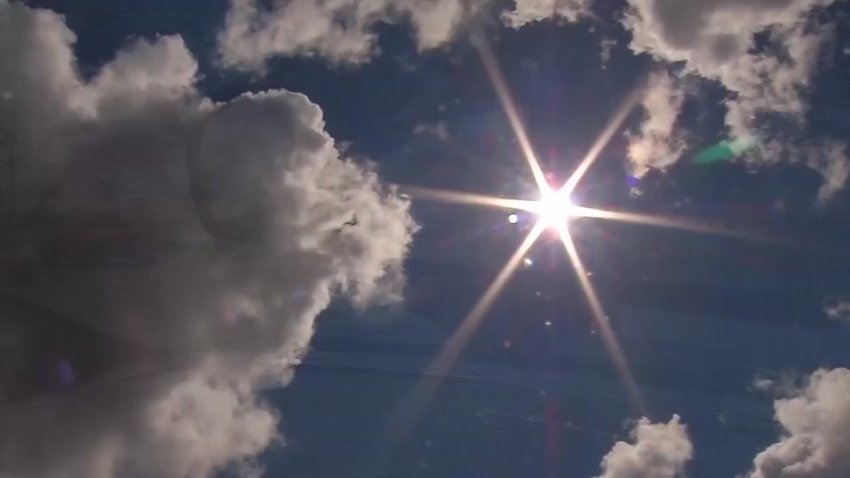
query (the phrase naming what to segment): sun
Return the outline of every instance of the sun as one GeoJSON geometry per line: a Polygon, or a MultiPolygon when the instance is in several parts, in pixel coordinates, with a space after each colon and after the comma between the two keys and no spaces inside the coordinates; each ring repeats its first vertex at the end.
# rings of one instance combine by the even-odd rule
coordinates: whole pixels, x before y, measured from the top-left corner
{"type": "Polygon", "coordinates": [[[539,224],[544,227],[550,229],[559,229],[565,226],[570,218],[577,215],[578,210],[573,204],[569,194],[563,190],[555,191],[547,188],[541,191],[541,199],[537,201],[531,206],[532,212],[537,215],[539,224]]]}

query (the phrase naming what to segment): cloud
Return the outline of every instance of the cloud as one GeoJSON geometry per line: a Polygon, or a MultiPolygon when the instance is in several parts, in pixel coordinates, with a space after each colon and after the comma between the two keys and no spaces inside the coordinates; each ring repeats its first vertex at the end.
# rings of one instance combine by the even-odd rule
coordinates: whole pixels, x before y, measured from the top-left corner
{"type": "Polygon", "coordinates": [[[309,0],[295,0],[275,3],[266,9],[259,0],[231,0],[224,27],[218,36],[218,52],[222,66],[248,71],[262,72],[269,58],[291,56],[321,56],[334,63],[361,63],[370,59],[377,51],[377,34],[374,28],[380,23],[394,23],[407,20],[413,27],[418,48],[422,51],[439,47],[453,38],[467,12],[467,8],[462,0],[380,0],[365,2],[357,0],[339,0],[320,2],[309,0]]]}
{"type": "Polygon", "coordinates": [[[756,0],[702,0],[686,4],[662,0],[629,0],[630,8],[623,23],[632,33],[631,48],[638,53],[648,53],[663,61],[682,62],[687,70],[709,79],[717,80],[736,96],[729,106],[727,122],[734,130],[751,128],[752,115],[762,111],[796,114],[804,112],[805,104],[800,92],[808,83],[816,68],[817,53],[824,34],[807,28],[807,15],[816,8],[832,2],[828,0],[786,0],[778,1],[756,0]],[[755,34],[768,32],[768,46],[757,45],[755,34]]]}
{"type": "Polygon", "coordinates": [[[663,169],[675,163],[680,157],[686,146],[681,134],[675,131],[676,122],[685,96],[680,80],[665,72],[659,72],[651,75],[641,103],[645,116],[637,133],[626,134],[629,140],[628,154],[634,176],[641,177],[650,169],[663,169]]]}
{"type": "Polygon", "coordinates": [[[846,297],[842,297],[831,297],[824,301],[823,306],[823,310],[826,315],[828,320],[847,323],[850,323],[850,301],[846,297]]]}
{"type": "Polygon", "coordinates": [[[412,132],[415,135],[430,134],[444,141],[450,137],[447,124],[443,119],[434,123],[419,123],[414,126],[412,132]]]}
{"type": "Polygon", "coordinates": [[[65,325],[59,318],[37,327],[45,315],[3,302],[0,335],[15,339],[0,342],[0,470],[20,478],[205,477],[229,468],[253,469],[254,458],[277,439],[279,413],[258,396],[263,389],[285,384],[309,343],[315,319],[336,295],[360,305],[398,298],[404,284],[402,266],[414,229],[406,201],[384,186],[371,168],[342,158],[324,127],[321,109],[303,95],[282,90],[243,95],[218,105],[196,91],[197,63],[178,35],[132,42],[87,81],[78,72],[73,47],[75,36],[58,14],[0,0],[0,100],[19,177],[19,210],[22,218],[38,217],[36,226],[21,226],[20,234],[32,238],[41,257],[85,254],[78,246],[97,247],[99,259],[123,247],[150,259],[128,270],[114,267],[61,269],[44,265],[18,296],[83,323],[88,331],[49,338],[65,325]],[[25,385],[34,378],[32,363],[47,363],[49,373],[55,362],[60,384],[48,376],[33,390],[25,385]]]}
{"type": "Polygon", "coordinates": [[[600,64],[602,69],[606,69],[611,59],[612,51],[617,45],[617,40],[613,38],[603,38],[600,42],[600,64]]]}
{"type": "Polygon", "coordinates": [[[601,462],[602,474],[599,478],[672,478],[684,475],[685,464],[693,457],[693,448],[687,433],[687,427],[681,423],[678,416],[674,415],[669,423],[651,423],[647,418],[643,418],[636,423],[630,434],[631,443],[621,441],[616,443],[601,462]]]}
{"type": "MultiPolygon", "coordinates": [[[[828,25],[816,25],[812,18],[812,13],[831,4],[834,0],[702,0],[690,2],[679,2],[664,0],[631,0],[623,22],[632,35],[630,46],[635,53],[647,53],[659,60],[681,64],[686,72],[720,83],[729,93],[725,123],[733,137],[764,136],[772,128],[769,119],[778,116],[802,126],[808,107],[806,96],[818,67],[820,48],[832,33],[828,25]]],[[[839,150],[830,139],[816,144],[810,144],[804,151],[776,140],[770,148],[755,148],[748,157],[752,163],[771,164],[781,155],[812,166],[823,174],[827,184],[821,193],[822,199],[841,187],[846,179],[846,154],[836,155],[839,150]]]]}
{"type": "MultiPolygon", "coordinates": [[[[490,12],[493,5],[500,4],[494,0],[483,0],[472,2],[461,0],[340,0],[326,1],[302,0],[274,1],[269,8],[259,0],[231,0],[222,30],[218,33],[217,46],[219,62],[223,67],[263,74],[269,59],[276,57],[319,56],[335,64],[358,64],[367,62],[379,52],[376,28],[381,23],[410,23],[418,49],[422,52],[443,46],[454,39],[464,22],[482,12],[490,12]]],[[[502,19],[507,25],[517,28],[532,22],[554,17],[573,22],[590,14],[590,0],[516,0],[513,10],[502,11],[502,19]]]]}
{"type": "Polygon", "coordinates": [[[784,432],[777,442],[769,446],[755,457],[753,469],[747,476],[751,478],[834,478],[850,476],[850,370],[844,368],[816,370],[808,379],[806,384],[789,395],[774,402],[775,418],[784,432]]]}
{"type": "Polygon", "coordinates": [[[503,12],[502,18],[508,26],[519,28],[529,23],[555,18],[562,19],[571,22],[575,22],[591,13],[591,0],[516,0],[514,10],[503,12]]]}

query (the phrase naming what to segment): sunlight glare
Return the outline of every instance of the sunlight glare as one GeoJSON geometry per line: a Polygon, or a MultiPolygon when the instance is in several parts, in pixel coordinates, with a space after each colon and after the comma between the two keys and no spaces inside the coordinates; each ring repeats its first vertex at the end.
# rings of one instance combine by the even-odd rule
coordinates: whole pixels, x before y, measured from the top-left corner
{"type": "Polygon", "coordinates": [[[575,215],[577,210],[564,190],[558,191],[553,191],[549,189],[542,191],[542,198],[534,204],[534,211],[538,216],[538,220],[545,228],[558,228],[566,225],[569,218],[575,215]]]}

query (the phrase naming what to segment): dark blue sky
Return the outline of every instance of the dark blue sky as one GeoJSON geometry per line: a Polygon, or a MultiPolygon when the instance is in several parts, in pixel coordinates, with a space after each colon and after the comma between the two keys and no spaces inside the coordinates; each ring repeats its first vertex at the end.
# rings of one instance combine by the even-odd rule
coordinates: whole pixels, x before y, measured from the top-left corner
{"type": "MultiPolygon", "coordinates": [[[[684,159],[665,173],[651,172],[641,180],[642,196],[632,198],[626,172],[627,139],[617,133],[576,192],[584,205],[723,222],[728,227],[751,227],[788,241],[780,246],[582,219],[575,224],[573,234],[646,399],[651,419],[665,422],[677,412],[688,425],[697,454],[687,470],[692,477],[732,476],[748,470],[756,453],[776,440],[771,395],[751,390],[753,377],[810,373],[819,366],[850,367],[846,328],[825,318],[821,302],[828,296],[850,292],[846,242],[850,228],[850,196],[842,190],[823,205],[816,200],[822,177],[803,165],[783,163],[750,171],[741,163],[696,165],[684,159]]],[[[355,158],[372,160],[387,182],[526,198],[533,192],[531,178],[475,49],[464,38],[439,51],[418,53],[407,25],[380,26],[380,55],[364,66],[332,66],[319,58],[274,59],[264,78],[213,68],[215,33],[222,22],[227,2],[35,0],[28,3],[61,11],[78,37],[77,52],[82,72],[94,72],[132,37],[179,33],[202,65],[200,90],[215,100],[228,100],[245,91],[283,88],[303,93],[322,108],[328,133],[355,158]],[[417,125],[444,123],[449,137],[413,133],[417,125]]],[[[431,477],[593,476],[613,442],[627,437],[626,420],[638,418],[599,339],[579,287],[557,241],[540,242],[530,256],[535,263],[517,274],[420,422],[382,471],[386,477],[431,477]]],[[[263,456],[270,476],[315,477],[369,477],[386,419],[522,238],[523,226],[507,224],[507,212],[415,201],[412,214],[422,226],[407,262],[408,288],[404,305],[358,313],[338,303],[318,323],[317,338],[290,386],[267,394],[283,412],[282,429],[288,444],[263,456]]],[[[628,51],[628,34],[616,22],[569,25],[546,22],[520,29],[494,28],[487,33],[544,168],[562,179],[568,176],[630,90],[663,65],[628,51]],[[618,40],[607,68],[601,66],[599,44],[604,37],[618,40]]],[[[833,49],[815,79],[805,135],[850,139],[848,76],[850,33],[843,25],[835,31],[833,49]]],[[[698,79],[699,92],[686,100],[680,125],[690,134],[686,159],[722,138],[724,92],[717,85],[698,79]]],[[[618,2],[599,2],[600,18],[619,10],[618,2]]],[[[641,114],[634,112],[625,128],[637,128],[641,114]]]]}

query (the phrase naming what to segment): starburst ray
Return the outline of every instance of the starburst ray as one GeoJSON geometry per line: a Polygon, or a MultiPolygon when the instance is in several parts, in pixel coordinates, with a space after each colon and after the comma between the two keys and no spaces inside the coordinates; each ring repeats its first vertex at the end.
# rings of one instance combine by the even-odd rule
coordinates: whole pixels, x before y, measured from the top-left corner
{"type": "Polygon", "coordinates": [[[452,368],[463,351],[482,323],[483,319],[507,284],[523,258],[544,230],[543,224],[537,224],[531,229],[526,237],[497,275],[451,337],[445,343],[436,357],[426,368],[421,378],[398,408],[390,421],[390,428],[387,434],[388,443],[396,443],[408,433],[421,413],[425,410],[442,383],[442,380],[452,368]]]}
{"type": "Polygon", "coordinates": [[[400,192],[408,195],[415,199],[473,205],[498,208],[531,211],[535,206],[535,202],[526,200],[495,197],[470,193],[430,188],[410,186],[400,186],[400,192]]]}
{"type": "Polygon", "coordinates": [[[573,267],[599,330],[604,344],[620,376],[633,403],[644,415],[646,411],[636,382],[631,372],[625,355],[613,330],[610,326],[609,320],[590,280],[569,232],[565,224],[557,229],[570,262],[573,267]]]}
{"type": "Polygon", "coordinates": [[[577,206],[573,206],[570,213],[574,217],[585,217],[658,227],[697,233],[729,237],[754,241],[775,243],[779,244],[788,242],[781,239],[751,232],[731,230],[720,225],[691,220],[627,212],[622,212],[577,206]]]}
{"type": "Polygon", "coordinates": [[[568,179],[561,189],[568,196],[570,195],[589,169],[597,159],[602,151],[607,145],[613,136],[620,128],[625,120],[640,100],[641,89],[634,89],[627,97],[620,106],[613,117],[582,160],[576,170],[568,179]]]}
{"type": "Polygon", "coordinates": [[[483,65],[518,142],[522,153],[531,170],[535,183],[540,191],[548,190],[550,187],[546,179],[521,120],[518,112],[494,54],[487,41],[480,36],[475,36],[475,43],[483,65]]]}

